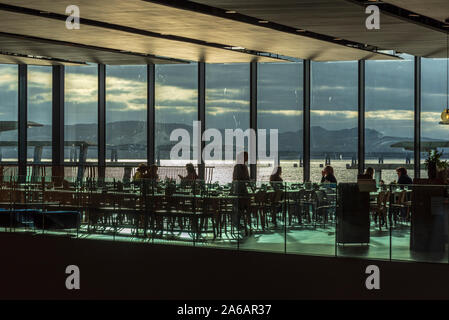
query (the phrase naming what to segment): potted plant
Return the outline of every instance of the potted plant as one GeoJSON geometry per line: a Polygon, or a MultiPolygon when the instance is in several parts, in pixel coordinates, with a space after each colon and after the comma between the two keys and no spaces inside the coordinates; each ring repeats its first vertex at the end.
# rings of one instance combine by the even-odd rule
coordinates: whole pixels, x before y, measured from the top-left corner
{"type": "MultiPolygon", "coordinates": [[[[447,172],[449,168],[449,164],[447,160],[441,160],[442,154],[443,156],[443,151],[439,152],[437,151],[439,150],[432,150],[430,151],[429,152],[428,157],[425,161],[425,167],[427,170],[429,179],[436,179],[438,175],[442,175],[446,176],[446,172],[447,172]]],[[[443,180],[446,180],[446,177],[444,177],[443,180]]]]}

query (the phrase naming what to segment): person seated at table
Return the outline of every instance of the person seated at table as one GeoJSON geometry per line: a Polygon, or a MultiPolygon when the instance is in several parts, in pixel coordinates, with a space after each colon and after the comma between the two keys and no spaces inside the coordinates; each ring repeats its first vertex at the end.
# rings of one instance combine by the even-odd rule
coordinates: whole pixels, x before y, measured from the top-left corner
{"type": "Polygon", "coordinates": [[[270,185],[275,189],[282,187],[282,184],[283,180],[281,176],[282,172],[282,169],[279,165],[276,170],[270,177],[270,185]]]}
{"type": "Polygon", "coordinates": [[[145,175],[144,174],[144,178],[150,180],[154,181],[158,181],[159,179],[159,177],[157,173],[158,171],[158,166],[154,164],[150,165],[145,175]]]}
{"type": "Polygon", "coordinates": [[[133,182],[137,182],[141,181],[144,177],[145,175],[147,170],[147,166],[146,165],[142,163],[141,165],[140,163],[133,177],[133,182]]]}
{"type": "Polygon", "coordinates": [[[193,164],[191,163],[190,163],[186,164],[187,175],[184,178],[182,175],[178,175],[182,182],[183,181],[193,181],[198,179],[198,176],[196,172],[193,164]]]}
{"type": "Polygon", "coordinates": [[[322,172],[322,176],[321,183],[337,183],[337,181],[334,175],[334,171],[332,166],[326,166],[323,170],[322,172]]]}
{"type": "Polygon", "coordinates": [[[407,175],[407,171],[404,167],[400,167],[396,169],[396,171],[398,175],[398,179],[397,184],[404,185],[409,185],[413,184],[413,182],[411,178],[407,175]]]}
{"type": "Polygon", "coordinates": [[[364,175],[368,178],[370,179],[374,179],[374,169],[372,167],[368,167],[365,171],[364,175]]]}
{"type": "Polygon", "coordinates": [[[283,180],[281,176],[282,173],[282,169],[279,165],[276,170],[270,177],[270,182],[282,182],[283,180]]]}

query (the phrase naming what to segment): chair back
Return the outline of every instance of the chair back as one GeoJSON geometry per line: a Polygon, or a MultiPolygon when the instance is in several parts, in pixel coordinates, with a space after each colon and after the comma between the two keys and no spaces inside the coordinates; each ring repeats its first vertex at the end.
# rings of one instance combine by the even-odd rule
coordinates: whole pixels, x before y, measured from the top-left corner
{"type": "Polygon", "coordinates": [[[282,199],[283,194],[283,190],[280,190],[278,189],[274,191],[272,198],[272,202],[275,203],[279,203],[282,199]]]}
{"type": "Polygon", "coordinates": [[[260,190],[256,192],[254,200],[256,204],[262,204],[266,201],[266,197],[267,193],[265,191],[261,190],[260,190]]]}

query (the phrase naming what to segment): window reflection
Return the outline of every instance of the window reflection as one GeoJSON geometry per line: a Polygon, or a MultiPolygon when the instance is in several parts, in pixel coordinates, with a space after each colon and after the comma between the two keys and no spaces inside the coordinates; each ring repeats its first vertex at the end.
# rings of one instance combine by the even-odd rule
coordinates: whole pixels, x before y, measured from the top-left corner
{"type": "MultiPolygon", "coordinates": [[[[187,65],[156,65],[155,102],[156,106],[155,123],[155,157],[158,165],[167,166],[183,166],[187,163],[196,161],[191,150],[189,160],[178,160],[170,159],[170,153],[172,146],[178,143],[177,141],[170,141],[170,134],[176,129],[182,129],[187,130],[191,138],[193,135],[193,121],[198,120],[198,80],[197,73],[198,65],[196,63],[187,65]]],[[[191,149],[191,142],[186,147],[191,149]]]]}
{"type": "MultiPolygon", "coordinates": [[[[413,143],[414,135],[414,64],[412,56],[404,54],[400,56],[405,60],[397,61],[366,61],[366,126],[365,137],[366,165],[383,163],[385,165],[389,164],[395,167],[403,166],[407,168],[408,173],[413,179],[413,151],[392,147],[394,143],[408,141],[413,143]]],[[[383,169],[380,177],[377,169],[376,178],[381,179],[387,184],[397,180],[397,175],[394,169],[383,169]]]]}
{"type": "MultiPolygon", "coordinates": [[[[224,146],[225,135],[224,129],[240,129],[244,131],[248,129],[250,124],[249,121],[250,90],[249,86],[250,82],[250,64],[208,64],[206,67],[206,127],[217,129],[221,132],[224,146]]],[[[213,180],[223,183],[228,183],[232,181],[232,173],[235,160],[224,160],[225,152],[222,152],[222,160],[210,160],[205,162],[207,166],[214,166],[213,180]]],[[[247,151],[248,142],[245,138],[245,148],[247,151]]],[[[225,146],[224,149],[232,147],[230,146],[225,146]]]]}
{"type": "Polygon", "coordinates": [[[50,162],[52,159],[52,67],[44,66],[28,66],[28,122],[34,122],[39,125],[28,128],[27,135],[28,139],[27,148],[27,161],[36,163],[43,162],[50,162]]]}
{"type": "Polygon", "coordinates": [[[106,162],[140,162],[147,159],[147,66],[106,66],[106,162]]]}
{"type": "Polygon", "coordinates": [[[87,66],[69,66],[65,67],[65,110],[64,114],[65,120],[65,144],[69,143],[72,145],[65,147],[65,161],[78,162],[83,156],[87,145],[87,153],[85,157],[86,162],[97,161],[98,155],[98,150],[97,146],[98,142],[98,69],[96,65],[91,65],[87,66]]]}
{"type": "MultiPolygon", "coordinates": [[[[422,94],[421,117],[421,138],[422,148],[424,147],[424,143],[434,140],[442,141],[447,141],[449,137],[448,130],[448,126],[440,125],[441,118],[441,114],[447,106],[447,81],[446,79],[447,59],[426,59],[422,58],[422,94]]],[[[421,178],[427,178],[427,171],[424,166],[424,162],[428,155],[423,148],[421,156],[421,178]]],[[[443,158],[448,160],[449,152],[448,148],[437,148],[443,151],[443,158]]]]}
{"type": "MultiPolygon", "coordinates": [[[[284,181],[301,181],[303,178],[303,170],[301,166],[303,137],[302,133],[303,121],[303,94],[302,87],[303,63],[260,63],[258,66],[258,74],[257,123],[258,129],[267,129],[267,135],[266,141],[267,149],[267,157],[269,154],[270,136],[269,129],[278,129],[278,143],[279,159],[282,170],[282,177],[284,181]]],[[[273,163],[260,161],[259,160],[258,165],[257,179],[260,181],[269,181],[270,176],[273,172],[273,163]]]]}
{"type": "Polygon", "coordinates": [[[17,161],[18,157],[18,131],[17,127],[18,115],[18,67],[9,65],[0,65],[0,97],[2,102],[0,106],[1,121],[0,122],[0,139],[2,142],[0,146],[0,161],[4,162],[17,161]]]}
{"type": "Polygon", "coordinates": [[[358,65],[356,61],[348,62],[312,62],[311,79],[311,173],[311,181],[320,183],[322,176],[321,172],[326,165],[332,165],[338,182],[352,182],[356,181],[358,170],[355,162],[357,158],[358,136],[358,65]]]}

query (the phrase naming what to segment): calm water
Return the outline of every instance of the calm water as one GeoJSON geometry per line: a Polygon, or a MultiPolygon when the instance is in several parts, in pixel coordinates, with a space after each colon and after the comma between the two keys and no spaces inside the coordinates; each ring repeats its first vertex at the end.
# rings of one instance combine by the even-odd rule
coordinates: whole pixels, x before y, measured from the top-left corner
{"type": "MultiPolygon", "coordinates": [[[[351,164],[351,160],[332,160],[330,165],[334,168],[334,172],[338,182],[356,182],[357,176],[357,169],[346,169],[346,166],[351,164]]],[[[228,183],[232,181],[232,174],[234,163],[222,161],[223,162],[207,162],[206,166],[214,166],[212,182],[217,181],[221,183],[228,183]]],[[[303,168],[299,166],[299,161],[289,160],[287,161],[281,161],[280,164],[282,168],[282,176],[285,182],[303,181],[303,168]]],[[[320,182],[322,177],[321,172],[324,166],[324,160],[315,160],[311,159],[311,178],[312,182],[320,182]]],[[[268,181],[273,169],[274,168],[267,163],[262,163],[258,165],[257,179],[260,181],[268,181]]],[[[397,175],[395,170],[382,170],[382,178],[387,184],[397,180],[397,175]]],[[[385,159],[385,163],[391,163],[396,164],[399,166],[404,164],[404,159],[385,159]]],[[[161,161],[161,165],[180,165],[173,163],[169,161],[161,161]]],[[[377,160],[367,160],[366,163],[377,163],[377,160]]],[[[428,175],[423,170],[420,176],[425,177],[428,175]]],[[[413,179],[413,172],[409,172],[409,174],[413,179]]]]}
{"type": "MultiPolygon", "coordinates": [[[[205,165],[214,167],[213,171],[212,182],[228,183],[232,181],[232,173],[235,162],[219,161],[208,161],[205,165]]],[[[357,169],[346,169],[346,166],[352,162],[348,160],[331,160],[331,165],[334,169],[335,175],[339,182],[355,182],[357,175],[357,169]]],[[[290,160],[280,162],[283,171],[282,176],[285,182],[303,182],[303,168],[299,166],[299,161],[290,160]]],[[[311,159],[311,178],[312,182],[320,182],[321,178],[321,172],[324,166],[324,159],[311,159]]],[[[266,162],[264,163],[259,163],[258,168],[257,177],[258,181],[268,181],[273,170],[273,166],[266,162]]],[[[108,167],[106,173],[107,177],[119,179],[123,178],[124,171],[123,167],[108,167]]],[[[397,180],[397,175],[395,170],[382,170],[382,178],[387,184],[397,180]]],[[[182,166],[186,163],[181,163],[176,161],[166,160],[161,160],[161,166],[182,166]]],[[[385,163],[393,163],[399,166],[404,164],[404,159],[385,159],[385,163]]],[[[76,175],[76,169],[73,173],[66,170],[65,176],[76,175]]],[[[377,163],[377,160],[366,160],[367,167],[371,163],[377,163]]],[[[133,162],[140,163],[144,160],[126,160],[126,162],[133,162]]],[[[427,177],[427,173],[421,170],[421,177],[427,177]]],[[[409,169],[409,174],[413,179],[413,171],[409,169]]],[[[182,174],[182,170],[178,173],[182,174]]]]}

